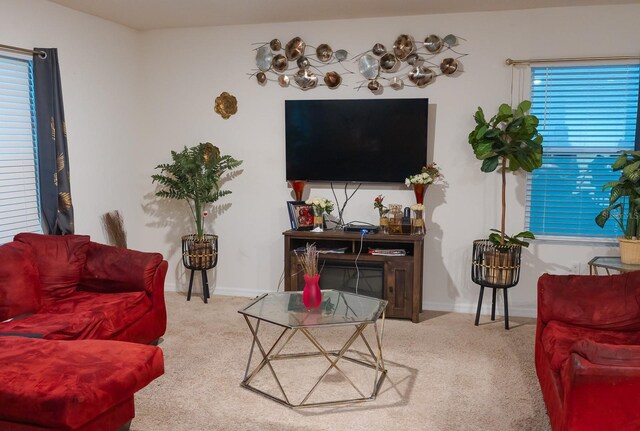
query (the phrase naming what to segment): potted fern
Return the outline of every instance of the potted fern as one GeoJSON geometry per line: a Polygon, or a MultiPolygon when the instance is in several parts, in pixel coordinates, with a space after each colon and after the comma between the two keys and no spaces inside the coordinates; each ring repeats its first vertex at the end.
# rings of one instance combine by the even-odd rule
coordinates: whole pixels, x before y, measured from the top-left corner
{"type": "Polygon", "coordinates": [[[522,171],[530,172],[542,165],[542,138],[537,129],[539,121],[534,115],[528,114],[531,105],[530,101],[524,100],[515,109],[507,104],[500,105],[497,114],[487,120],[480,106],[474,115],[476,126],[467,139],[472,147],[476,158],[482,161],[481,171],[488,173],[493,172],[500,167],[501,181],[501,223],[500,230],[493,229],[488,239],[474,241],[472,277],[476,284],[500,287],[509,287],[518,283],[521,249],[528,246],[527,239],[534,239],[533,233],[526,231],[510,236],[505,233],[506,209],[506,177],[507,171],[515,172],[522,171]]]}
{"type": "Polygon", "coordinates": [[[603,191],[611,188],[609,206],[601,211],[595,218],[596,223],[602,228],[610,218],[614,219],[623,232],[623,236],[619,238],[621,259],[622,263],[629,264],[640,264],[640,151],[622,151],[620,155],[612,165],[612,171],[620,171],[620,179],[609,182],[603,186],[603,191]]]}
{"type": "Polygon", "coordinates": [[[220,189],[220,181],[223,175],[239,166],[243,162],[228,155],[221,155],[219,148],[208,142],[189,148],[185,147],[181,152],[171,151],[172,163],[158,165],[155,169],[159,169],[161,173],[152,175],[152,182],[157,183],[162,187],[154,194],[159,197],[186,201],[189,206],[195,223],[196,233],[188,235],[182,237],[183,251],[183,263],[187,268],[203,270],[214,267],[217,262],[217,235],[205,234],[204,216],[208,215],[207,207],[222,197],[228,195],[232,191],[220,189]]]}

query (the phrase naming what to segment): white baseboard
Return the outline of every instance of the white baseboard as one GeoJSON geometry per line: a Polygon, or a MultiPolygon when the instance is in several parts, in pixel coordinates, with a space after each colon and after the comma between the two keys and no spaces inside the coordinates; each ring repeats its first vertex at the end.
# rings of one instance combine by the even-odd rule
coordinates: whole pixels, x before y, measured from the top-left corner
{"type": "MultiPolygon", "coordinates": [[[[429,310],[451,312],[471,314],[475,314],[477,309],[477,303],[458,303],[454,304],[448,303],[427,302],[426,304],[423,304],[423,309],[429,310]]],[[[513,306],[509,305],[509,315],[516,317],[528,317],[535,318],[537,315],[537,310],[534,308],[513,306]]],[[[491,311],[491,304],[483,304],[481,311],[481,315],[490,315],[491,311]]],[[[504,310],[501,303],[496,305],[496,314],[502,316],[504,310]]]]}
{"type": "MultiPolygon", "coordinates": [[[[476,313],[477,303],[454,303],[428,302],[423,305],[423,309],[427,310],[474,314],[476,313]]],[[[216,295],[246,297],[253,298],[272,291],[266,290],[237,288],[232,287],[216,286],[210,293],[216,295]]],[[[535,318],[538,311],[534,308],[513,306],[509,306],[509,312],[510,316],[519,317],[530,317],[535,318]]],[[[186,292],[187,286],[185,285],[183,289],[178,290],[175,284],[165,283],[165,291],[175,292],[180,291],[186,292]]],[[[484,304],[481,310],[481,314],[485,315],[489,315],[491,311],[491,304],[484,304]]],[[[502,304],[498,304],[496,308],[496,314],[502,316],[503,312],[502,304]]],[[[197,286],[197,292],[201,294],[200,286],[197,286]]]]}
{"type": "MultiPolygon", "coordinates": [[[[253,289],[244,289],[229,287],[217,286],[213,288],[210,287],[212,295],[235,296],[252,298],[272,291],[253,289]]],[[[170,292],[186,292],[188,288],[187,284],[178,289],[176,285],[171,283],[165,283],[165,291],[170,292]]],[[[200,285],[196,285],[194,289],[194,293],[201,294],[201,289],[200,285]]]]}

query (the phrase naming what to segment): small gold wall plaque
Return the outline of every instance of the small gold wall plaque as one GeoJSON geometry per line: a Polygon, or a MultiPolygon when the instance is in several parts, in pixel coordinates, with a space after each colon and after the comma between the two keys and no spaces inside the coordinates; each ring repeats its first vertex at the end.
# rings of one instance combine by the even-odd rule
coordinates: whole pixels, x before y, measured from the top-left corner
{"type": "Polygon", "coordinates": [[[232,115],[234,115],[237,111],[237,99],[232,95],[226,92],[222,92],[215,100],[215,112],[219,114],[223,119],[228,119],[232,115]]]}

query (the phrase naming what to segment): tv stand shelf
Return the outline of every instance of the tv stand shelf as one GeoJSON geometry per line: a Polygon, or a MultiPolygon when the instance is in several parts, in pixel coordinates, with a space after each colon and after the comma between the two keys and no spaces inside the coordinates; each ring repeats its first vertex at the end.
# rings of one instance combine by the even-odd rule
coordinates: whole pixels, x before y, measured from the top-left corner
{"type": "Polygon", "coordinates": [[[330,263],[345,265],[354,264],[356,257],[359,264],[379,265],[382,269],[382,297],[390,302],[387,307],[387,317],[410,319],[417,324],[424,316],[422,309],[423,258],[424,246],[424,235],[367,234],[363,236],[358,232],[347,232],[336,230],[330,230],[322,232],[298,231],[284,231],[285,291],[303,290],[304,284],[303,272],[294,251],[308,243],[315,243],[319,249],[335,249],[346,248],[345,253],[321,253],[319,257],[319,267],[330,263]],[[369,248],[384,249],[401,249],[406,251],[406,256],[372,255],[367,253],[369,248]],[[362,250],[358,258],[361,244],[362,239],[362,250]]]}

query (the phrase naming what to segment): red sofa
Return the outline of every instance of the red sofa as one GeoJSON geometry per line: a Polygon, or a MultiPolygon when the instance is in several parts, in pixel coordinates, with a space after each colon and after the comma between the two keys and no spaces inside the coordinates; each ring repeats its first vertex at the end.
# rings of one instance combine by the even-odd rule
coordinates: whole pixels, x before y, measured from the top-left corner
{"type": "Polygon", "coordinates": [[[69,340],[78,339],[99,339],[151,343],[163,335],[166,329],[166,312],[164,298],[164,281],[168,265],[160,254],[126,250],[91,242],[88,236],[78,235],[56,236],[23,233],[16,235],[13,242],[0,247],[0,327],[0,333],[31,334],[47,339],[69,340]]]}
{"type": "Polygon", "coordinates": [[[609,276],[570,276],[544,274],[538,281],[538,310],[535,349],[535,366],[553,431],[640,430],[640,272],[624,274],[609,276]]]}
{"type": "Polygon", "coordinates": [[[158,340],[166,330],[166,312],[164,300],[164,281],[168,265],[159,254],[120,249],[91,242],[88,236],[76,235],[60,236],[18,234],[11,243],[0,246],[0,430],[20,431],[39,430],[114,431],[134,417],[133,394],[164,372],[162,351],[155,346],[143,345],[158,340]]]}

